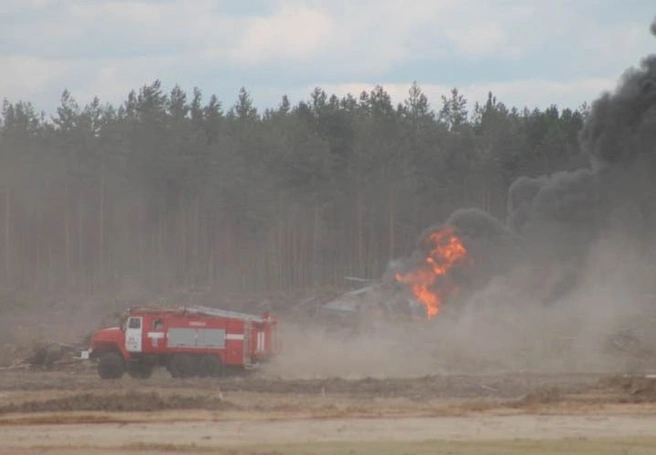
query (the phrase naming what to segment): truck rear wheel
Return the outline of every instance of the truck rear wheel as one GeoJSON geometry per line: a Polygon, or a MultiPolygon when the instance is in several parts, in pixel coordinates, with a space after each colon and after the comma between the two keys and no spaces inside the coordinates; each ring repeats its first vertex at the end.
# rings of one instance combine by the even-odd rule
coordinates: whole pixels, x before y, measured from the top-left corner
{"type": "Polygon", "coordinates": [[[147,379],[151,377],[154,369],[154,366],[151,364],[143,362],[130,362],[126,364],[126,369],[129,376],[136,379],[147,379]]]}
{"type": "Polygon", "coordinates": [[[177,378],[186,378],[195,376],[197,373],[197,363],[198,363],[194,357],[188,354],[174,354],[169,361],[168,369],[172,377],[177,378]]]}
{"type": "Polygon", "coordinates": [[[125,362],[120,354],[113,352],[108,352],[100,355],[98,366],[98,374],[103,379],[118,379],[122,377],[126,369],[125,362]]]}
{"type": "Polygon", "coordinates": [[[200,359],[198,367],[198,373],[200,377],[212,377],[221,376],[222,372],[223,366],[221,359],[218,355],[203,355],[200,359]]]}

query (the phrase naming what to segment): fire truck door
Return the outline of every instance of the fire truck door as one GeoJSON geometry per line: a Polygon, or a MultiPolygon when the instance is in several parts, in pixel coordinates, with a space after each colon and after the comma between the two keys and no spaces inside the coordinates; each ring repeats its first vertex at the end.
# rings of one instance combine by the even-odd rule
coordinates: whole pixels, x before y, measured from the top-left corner
{"type": "Polygon", "coordinates": [[[142,343],[143,323],[143,319],[144,318],[140,317],[133,316],[128,319],[125,333],[126,347],[127,352],[142,352],[142,343]]]}

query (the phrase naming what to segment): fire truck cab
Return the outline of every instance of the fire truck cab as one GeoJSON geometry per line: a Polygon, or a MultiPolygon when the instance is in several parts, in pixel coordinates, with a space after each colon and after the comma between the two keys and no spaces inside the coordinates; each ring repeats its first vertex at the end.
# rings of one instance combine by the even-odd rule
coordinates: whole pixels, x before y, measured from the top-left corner
{"type": "Polygon", "coordinates": [[[269,360],[279,352],[280,345],[277,333],[278,320],[267,313],[260,316],[206,307],[185,307],[177,309],[163,309],[139,307],[129,309],[121,319],[119,327],[101,329],[94,333],[87,354],[89,358],[98,362],[98,375],[104,379],[118,379],[126,372],[134,378],[149,378],[156,366],[163,366],[175,378],[219,376],[231,370],[249,369],[269,360]]]}

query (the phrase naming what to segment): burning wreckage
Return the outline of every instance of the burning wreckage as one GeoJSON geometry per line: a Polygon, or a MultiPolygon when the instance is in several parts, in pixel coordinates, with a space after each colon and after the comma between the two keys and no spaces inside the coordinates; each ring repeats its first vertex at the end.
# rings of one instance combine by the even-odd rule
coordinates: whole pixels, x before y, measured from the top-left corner
{"type": "Polygon", "coordinates": [[[393,261],[381,280],[373,281],[364,287],[347,293],[323,305],[320,311],[325,318],[343,322],[370,320],[433,319],[447,302],[452,301],[485,284],[484,277],[480,272],[484,268],[501,273],[508,269],[510,258],[517,258],[520,250],[513,245],[514,237],[487,214],[475,209],[456,211],[444,224],[431,227],[421,234],[415,252],[409,257],[393,261]],[[493,238],[504,246],[504,251],[495,251],[490,241],[493,238]],[[493,254],[494,261],[489,261],[493,254]]]}
{"type": "Polygon", "coordinates": [[[466,264],[470,261],[467,250],[449,225],[426,233],[423,237],[418,250],[410,262],[391,271],[380,281],[347,293],[323,305],[321,309],[322,316],[340,323],[349,322],[359,326],[369,321],[432,318],[437,314],[443,301],[451,294],[456,293],[457,289],[449,273],[453,267],[466,264]]]}

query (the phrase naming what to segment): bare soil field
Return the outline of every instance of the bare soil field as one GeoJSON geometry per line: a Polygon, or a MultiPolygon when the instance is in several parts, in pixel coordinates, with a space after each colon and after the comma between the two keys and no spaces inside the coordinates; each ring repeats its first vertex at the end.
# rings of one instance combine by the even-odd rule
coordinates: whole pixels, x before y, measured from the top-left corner
{"type": "Polygon", "coordinates": [[[101,381],[91,369],[78,368],[70,371],[40,371],[18,370],[0,372],[0,454],[184,454],[203,453],[236,454],[429,453],[474,454],[509,453],[535,454],[568,453],[612,453],[643,454],[656,453],[656,377],[573,374],[452,375],[391,379],[282,379],[261,374],[216,380],[204,379],[174,380],[161,370],[148,380],[123,379],[115,381],[101,381]]]}

